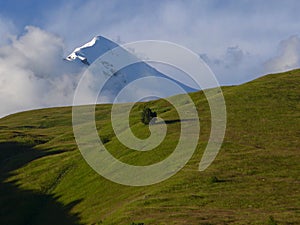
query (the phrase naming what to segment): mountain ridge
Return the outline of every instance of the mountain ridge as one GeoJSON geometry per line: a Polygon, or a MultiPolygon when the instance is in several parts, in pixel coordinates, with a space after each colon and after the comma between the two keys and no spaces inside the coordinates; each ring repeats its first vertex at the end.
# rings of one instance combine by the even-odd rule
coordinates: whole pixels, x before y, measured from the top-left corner
{"type": "MultiPolygon", "coordinates": [[[[146,83],[145,81],[139,91],[146,92],[146,91],[151,92],[155,87],[160,96],[165,97],[187,92],[193,92],[200,89],[197,84],[189,85],[183,83],[174,78],[171,74],[164,74],[152,66],[140,59],[131,52],[107,38],[100,36],[96,36],[90,41],[74,50],[66,59],[70,62],[80,64],[85,67],[94,83],[86,85],[92,86],[96,89],[104,84],[103,89],[104,96],[100,95],[99,99],[100,103],[110,103],[114,102],[117,95],[122,89],[132,82],[142,78],[151,77],[151,81],[148,79],[146,83]],[[181,87],[182,91],[177,88],[165,88],[160,79],[158,78],[163,78],[176,84],[181,87]],[[128,65],[118,70],[115,67],[114,62],[123,62],[132,61],[133,58],[135,63],[128,65]],[[92,65],[95,61],[103,55],[108,56],[102,63],[102,59],[96,62],[101,64],[105,68],[99,67],[99,64],[92,65]],[[119,54],[110,54],[110,50],[117,49],[119,54]]],[[[122,102],[130,102],[135,101],[136,95],[136,90],[132,90],[130,94],[123,99],[122,102]]],[[[188,76],[184,74],[181,75],[188,78],[188,76]]]]}

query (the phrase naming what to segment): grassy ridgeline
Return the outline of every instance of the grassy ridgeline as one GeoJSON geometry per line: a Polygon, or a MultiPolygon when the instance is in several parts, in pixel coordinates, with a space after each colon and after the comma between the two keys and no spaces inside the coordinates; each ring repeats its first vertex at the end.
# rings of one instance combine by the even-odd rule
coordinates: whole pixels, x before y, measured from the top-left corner
{"type": "MultiPolygon", "coordinates": [[[[80,155],[73,137],[71,111],[71,107],[36,110],[15,114],[0,120],[0,208],[0,224],[140,224],[297,224],[300,220],[300,150],[300,69],[288,72],[266,76],[242,85],[223,88],[227,109],[228,121],[225,140],[218,156],[211,166],[203,172],[198,172],[197,168],[210,133],[210,114],[207,102],[202,92],[191,94],[199,112],[201,127],[200,140],[195,154],[186,166],[178,173],[164,182],[146,187],[129,187],[113,183],[100,176],[91,169],[80,155]]],[[[111,153],[122,161],[137,165],[148,165],[162,160],[172,152],[176,144],[173,140],[179,137],[180,121],[174,108],[165,100],[158,100],[153,102],[136,104],[132,110],[130,124],[135,135],[140,138],[146,138],[149,134],[148,127],[140,123],[140,114],[145,105],[157,112],[158,116],[168,121],[168,135],[162,145],[152,151],[139,153],[123,146],[114,135],[110,122],[111,105],[98,105],[96,111],[97,128],[100,136],[111,153]]]]}

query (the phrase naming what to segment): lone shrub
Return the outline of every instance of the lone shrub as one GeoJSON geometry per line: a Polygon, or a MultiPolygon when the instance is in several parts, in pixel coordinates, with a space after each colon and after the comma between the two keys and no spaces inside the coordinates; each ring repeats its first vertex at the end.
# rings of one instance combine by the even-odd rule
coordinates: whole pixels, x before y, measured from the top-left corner
{"type": "Polygon", "coordinates": [[[145,124],[146,125],[148,125],[152,119],[157,117],[157,113],[156,112],[152,112],[152,110],[150,108],[146,107],[145,107],[142,112],[141,117],[141,122],[145,124]]]}
{"type": "Polygon", "coordinates": [[[277,225],[278,224],[275,220],[273,216],[270,216],[269,219],[268,224],[271,225],[277,225]]]}

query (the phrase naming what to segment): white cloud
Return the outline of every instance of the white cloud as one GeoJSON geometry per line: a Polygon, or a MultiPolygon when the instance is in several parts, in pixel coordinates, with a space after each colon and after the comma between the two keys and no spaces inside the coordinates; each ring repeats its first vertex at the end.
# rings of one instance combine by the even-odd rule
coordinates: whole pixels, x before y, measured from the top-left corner
{"type": "Polygon", "coordinates": [[[200,56],[210,67],[215,74],[219,81],[220,85],[238,84],[252,79],[259,74],[263,72],[261,65],[261,56],[257,55],[253,55],[243,50],[238,46],[233,46],[228,48],[221,54],[216,56],[212,56],[207,54],[200,54],[200,56]]]}
{"type": "Polygon", "coordinates": [[[295,35],[288,38],[289,39],[282,40],[279,44],[277,52],[277,55],[269,60],[264,64],[266,73],[267,72],[279,72],[288,70],[298,68],[300,67],[300,37],[295,35]]]}
{"type": "Polygon", "coordinates": [[[200,54],[201,58],[209,65],[221,84],[225,85],[228,84],[239,84],[248,81],[252,80],[264,74],[269,73],[283,72],[288,70],[295,69],[300,67],[300,39],[298,35],[294,35],[290,37],[281,41],[278,46],[276,53],[272,54],[276,56],[267,56],[263,54],[254,54],[249,52],[242,49],[238,46],[229,47],[222,53],[218,55],[216,54],[212,55],[208,54],[200,54]]]}
{"type": "Polygon", "coordinates": [[[2,106],[0,109],[0,116],[5,115],[19,111],[28,109],[60,105],[71,105],[73,96],[74,88],[78,78],[78,69],[63,60],[63,49],[64,45],[61,39],[54,35],[35,27],[26,27],[25,33],[19,37],[14,37],[10,43],[0,48],[0,103],[2,106]]]}

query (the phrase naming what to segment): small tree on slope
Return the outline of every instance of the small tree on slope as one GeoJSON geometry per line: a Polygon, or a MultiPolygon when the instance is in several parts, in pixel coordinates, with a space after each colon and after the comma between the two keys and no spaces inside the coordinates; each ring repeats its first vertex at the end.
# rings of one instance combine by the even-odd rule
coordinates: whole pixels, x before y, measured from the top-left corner
{"type": "Polygon", "coordinates": [[[146,125],[148,125],[153,118],[157,117],[157,113],[156,112],[152,112],[152,110],[150,108],[146,107],[145,107],[142,112],[141,117],[141,122],[145,124],[146,125]]]}

